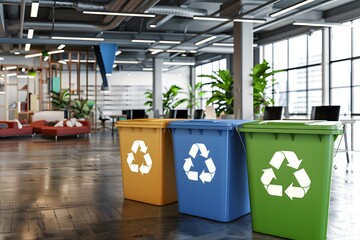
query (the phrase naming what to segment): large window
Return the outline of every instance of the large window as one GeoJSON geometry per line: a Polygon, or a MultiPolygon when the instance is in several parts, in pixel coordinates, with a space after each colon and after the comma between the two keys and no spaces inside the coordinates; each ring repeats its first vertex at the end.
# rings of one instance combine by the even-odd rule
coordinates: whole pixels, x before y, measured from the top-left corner
{"type": "Polygon", "coordinates": [[[311,107],[317,105],[321,105],[322,101],[322,69],[321,65],[322,57],[322,32],[319,30],[306,35],[302,35],[271,44],[266,45],[262,47],[262,55],[269,63],[273,63],[272,65],[275,70],[283,70],[283,72],[275,74],[276,82],[274,89],[274,95],[275,105],[284,106],[288,108],[288,113],[292,116],[298,118],[309,118],[311,111],[311,107]]]}
{"type": "MultiPolygon", "coordinates": [[[[227,68],[227,63],[226,59],[223,59],[216,61],[201,65],[200,65],[195,68],[195,72],[196,78],[195,83],[202,82],[202,83],[206,83],[211,81],[211,79],[198,77],[199,75],[204,74],[211,75],[219,70],[226,70],[227,68]]],[[[211,87],[208,85],[204,85],[202,91],[206,92],[205,93],[205,94],[200,100],[200,108],[205,109],[207,98],[208,100],[211,96],[211,87]]]]}

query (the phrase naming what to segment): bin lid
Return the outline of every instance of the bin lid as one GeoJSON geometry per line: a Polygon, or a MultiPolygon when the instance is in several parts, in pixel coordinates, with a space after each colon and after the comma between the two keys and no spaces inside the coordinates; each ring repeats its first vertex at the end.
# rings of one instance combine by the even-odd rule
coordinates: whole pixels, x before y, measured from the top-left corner
{"type": "Polygon", "coordinates": [[[121,120],[116,122],[115,126],[118,127],[137,128],[167,128],[167,125],[172,121],[179,121],[176,119],[159,119],[151,118],[149,119],[139,119],[121,120]]]}
{"type": "Polygon", "coordinates": [[[209,119],[197,119],[193,120],[182,120],[174,122],[169,123],[169,128],[178,129],[199,129],[218,130],[233,130],[240,125],[244,123],[249,122],[248,120],[226,119],[213,120],[209,119]]]}
{"type": "Polygon", "coordinates": [[[241,132],[260,132],[283,133],[295,133],[316,134],[342,134],[343,128],[343,124],[339,121],[322,121],[306,120],[302,121],[296,120],[273,120],[271,121],[254,121],[242,124],[238,129],[241,132]]]}

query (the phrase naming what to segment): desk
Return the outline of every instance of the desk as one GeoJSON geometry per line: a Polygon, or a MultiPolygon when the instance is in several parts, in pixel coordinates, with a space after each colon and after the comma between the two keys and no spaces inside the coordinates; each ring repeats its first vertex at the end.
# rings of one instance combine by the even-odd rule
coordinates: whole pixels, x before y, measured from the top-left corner
{"type": "Polygon", "coordinates": [[[108,116],[112,119],[112,123],[111,130],[112,136],[114,133],[114,127],[116,120],[125,120],[127,119],[127,115],[119,114],[113,114],[108,116]]]}
{"type": "MultiPolygon", "coordinates": [[[[347,140],[347,125],[349,124],[353,125],[356,121],[355,119],[342,119],[344,120],[339,120],[342,122],[343,126],[344,140],[345,138],[344,144],[345,142],[345,148],[347,160],[347,164],[348,163],[350,162],[349,157],[349,150],[347,140]]],[[[353,145],[351,141],[351,146],[350,151],[354,150],[353,149],[353,145]]]]}

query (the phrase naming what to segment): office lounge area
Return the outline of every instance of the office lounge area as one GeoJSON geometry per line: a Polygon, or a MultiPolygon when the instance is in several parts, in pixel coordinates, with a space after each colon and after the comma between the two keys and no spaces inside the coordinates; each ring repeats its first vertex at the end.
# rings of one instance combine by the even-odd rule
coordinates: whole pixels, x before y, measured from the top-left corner
{"type": "MultiPolygon", "coordinates": [[[[39,71],[35,78],[20,82],[11,69],[2,70],[0,105],[1,117],[11,121],[18,109],[9,109],[10,103],[23,101],[23,93],[32,91],[39,102],[39,110],[50,110],[49,80],[59,76],[61,88],[70,88],[73,97],[94,99],[95,103],[92,137],[76,139],[66,137],[56,142],[37,137],[3,138],[0,144],[2,169],[0,176],[3,189],[0,199],[1,207],[0,216],[1,236],[5,239],[280,239],[273,236],[252,232],[251,213],[228,223],[223,223],[199,217],[178,213],[178,203],[159,206],[124,199],[122,175],[119,154],[119,137],[110,130],[114,119],[130,109],[143,109],[145,100],[144,92],[150,89],[159,96],[164,88],[176,84],[186,89],[188,84],[193,85],[207,81],[199,74],[210,74],[222,69],[228,69],[233,73],[235,93],[234,111],[237,119],[253,119],[250,68],[255,64],[267,60],[272,68],[283,71],[276,74],[276,81],[269,91],[275,106],[286,107],[289,119],[310,119],[313,106],[340,105],[339,119],[355,121],[348,126],[349,160],[345,150],[344,139],[335,148],[327,239],[356,239],[360,238],[358,217],[360,207],[356,190],[359,184],[358,161],[360,147],[359,126],[356,122],[359,117],[358,49],[356,42],[359,30],[359,17],[354,9],[358,7],[357,1],[317,1],[293,8],[285,15],[273,16],[269,15],[303,1],[230,1],[147,1],[139,1],[137,6],[132,8],[133,1],[115,1],[119,6],[111,6],[114,11],[155,12],[156,19],[151,19],[132,17],[131,21],[107,16],[82,19],[82,8],[101,8],[97,2],[78,1],[86,5],[75,7],[64,1],[40,2],[40,9],[46,9],[35,22],[30,17],[30,2],[19,2],[14,4],[4,0],[1,4],[7,24],[16,14],[13,9],[25,9],[22,34],[34,27],[35,40],[19,39],[13,34],[20,25],[11,25],[14,32],[3,32],[0,63],[7,67],[24,65],[26,72],[32,66],[39,71]],[[92,49],[97,40],[62,40],[49,39],[50,31],[75,37],[74,25],[66,25],[66,31],[55,23],[64,23],[59,16],[69,16],[68,10],[79,23],[91,23],[93,27],[99,27],[96,21],[113,22],[119,23],[115,28],[112,22],[101,33],[92,29],[81,37],[104,37],[109,44],[116,43],[121,53],[115,56],[112,76],[103,77],[94,61],[96,57],[92,49]],[[30,54],[24,48],[27,41],[31,44],[31,54],[36,54],[47,48],[55,49],[64,42],[69,48],[63,53],[49,54],[51,61],[45,61],[43,55],[31,59],[23,57],[30,54]],[[165,6],[167,11],[179,9],[209,17],[214,14],[216,20],[197,20],[181,14],[158,14],[165,6]],[[248,24],[230,22],[224,23],[223,15],[232,18],[255,18],[260,21],[248,24]],[[102,129],[98,107],[110,118],[102,129]],[[298,27],[302,19],[314,19],[307,25],[298,27]],[[197,42],[212,35],[218,36],[204,43],[197,42]],[[132,40],[153,40],[149,38],[156,38],[155,42],[137,42],[132,40]],[[14,56],[19,46],[13,42],[20,44],[20,56],[14,56]],[[175,40],[184,41],[179,45],[173,45],[175,40]],[[54,26],[49,25],[52,17],[54,26]],[[207,11],[194,11],[199,8],[207,11]]],[[[208,94],[199,98],[201,109],[206,109],[208,94]]],[[[155,103],[154,107],[161,111],[161,104],[155,103]]],[[[106,1],[107,9],[112,1],[106,1]]],[[[23,70],[16,68],[17,75],[23,70]]]]}

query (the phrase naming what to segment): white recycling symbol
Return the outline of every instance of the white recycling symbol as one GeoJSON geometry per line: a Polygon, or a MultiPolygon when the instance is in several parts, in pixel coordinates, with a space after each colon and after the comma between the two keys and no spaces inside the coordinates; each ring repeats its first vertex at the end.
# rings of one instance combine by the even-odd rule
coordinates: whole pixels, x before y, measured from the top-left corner
{"type": "Polygon", "coordinates": [[[141,174],[147,174],[150,172],[152,164],[152,160],[150,154],[148,153],[147,152],[148,147],[146,146],[144,141],[140,140],[135,140],[132,145],[130,154],[128,152],[127,162],[130,168],[131,172],[136,172],[137,174],[140,170],[141,174]],[[144,159],[146,164],[142,163],[140,167],[138,166],[140,165],[136,164],[133,163],[135,159],[134,154],[136,154],[139,149],[140,147],[140,152],[144,153],[144,159]]]}
{"type": "Polygon", "coordinates": [[[216,169],[216,167],[212,159],[213,158],[208,158],[208,157],[210,150],[207,150],[206,146],[204,144],[200,143],[197,143],[193,144],[188,154],[192,157],[190,158],[186,158],[184,163],[183,168],[189,180],[196,181],[199,179],[205,184],[205,182],[211,182],[215,175],[216,169]],[[195,159],[198,153],[199,151],[201,156],[206,159],[205,164],[207,168],[207,172],[206,173],[204,168],[200,174],[196,171],[190,171],[191,167],[194,167],[192,159],[195,159]]]}
{"type": "MultiPolygon", "coordinates": [[[[288,163],[287,166],[296,170],[294,173],[294,175],[300,187],[296,187],[293,182],[286,188],[285,193],[292,201],[294,197],[295,198],[303,198],[308,191],[310,187],[311,181],[309,177],[304,168],[298,170],[300,166],[302,160],[299,160],[297,156],[294,152],[290,151],[276,151],[269,163],[274,168],[279,169],[286,158],[288,163]]],[[[261,181],[269,194],[273,196],[283,196],[283,186],[279,185],[271,184],[272,179],[277,179],[274,172],[273,168],[267,168],[269,169],[263,169],[263,173],[261,177],[261,181]]]]}

